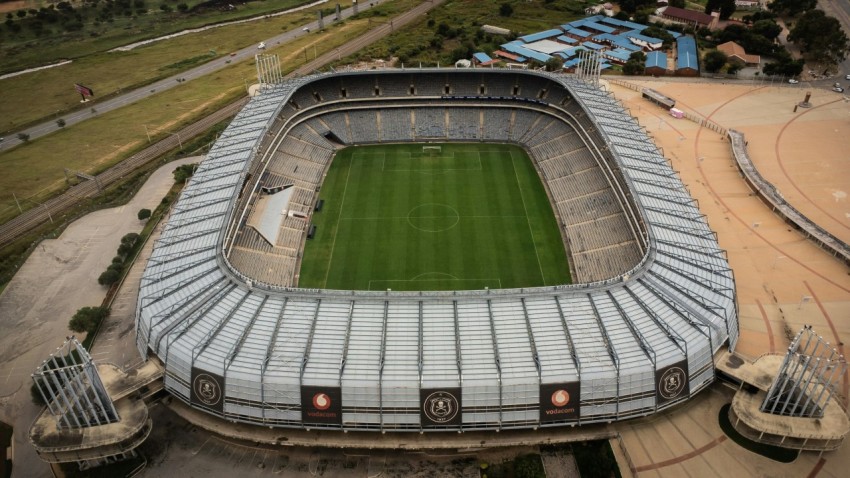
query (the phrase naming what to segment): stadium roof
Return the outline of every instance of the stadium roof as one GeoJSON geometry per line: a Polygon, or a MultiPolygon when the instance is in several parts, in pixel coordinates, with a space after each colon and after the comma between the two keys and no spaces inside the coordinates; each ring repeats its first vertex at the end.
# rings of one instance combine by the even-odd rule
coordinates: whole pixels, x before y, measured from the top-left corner
{"type": "Polygon", "coordinates": [[[517,38],[523,42],[528,43],[534,42],[548,38],[556,37],[562,34],[562,31],[559,29],[552,29],[536,33],[525,35],[517,38]]]}
{"type": "Polygon", "coordinates": [[[654,67],[661,68],[667,70],[667,55],[663,52],[658,51],[648,52],[647,55],[645,65],[646,68],[654,67]]]}

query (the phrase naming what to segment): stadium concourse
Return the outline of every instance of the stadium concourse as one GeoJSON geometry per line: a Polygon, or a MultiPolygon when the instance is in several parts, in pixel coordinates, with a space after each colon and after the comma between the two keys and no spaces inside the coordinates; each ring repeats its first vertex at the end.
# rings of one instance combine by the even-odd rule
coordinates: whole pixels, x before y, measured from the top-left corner
{"type": "Polygon", "coordinates": [[[714,380],[713,356],[725,343],[734,348],[738,335],[734,280],[722,250],[688,192],[640,127],[611,96],[592,85],[567,77],[515,71],[424,70],[319,74],[264,87],[221,136],[183,193],[153,252],[142,280],[137,312],[137,345],[142,356],[164,363],[166,390],[193,407],[231,421],[307,429],[406,431],[466,431],[590,424],[649,415],[687,400],[714,380]],[[354,143],[436,141],[512,142],[527,148],[553,201],[577,281],[575,285],[486,291],[388,292],[311,290],[295,288],[294,273],[307,228],[283,218],[277,245],[247,239],[245,223],[257,198],[286,186],[298,188],[290,198],[308,216],[316,200],[315,192],[337,147],[354,143]],[[281,272],[273,277],[261,276],[245,254],[257,253],[281,272]],[[576,211],[595,218],[576,228],[576,211]]]}

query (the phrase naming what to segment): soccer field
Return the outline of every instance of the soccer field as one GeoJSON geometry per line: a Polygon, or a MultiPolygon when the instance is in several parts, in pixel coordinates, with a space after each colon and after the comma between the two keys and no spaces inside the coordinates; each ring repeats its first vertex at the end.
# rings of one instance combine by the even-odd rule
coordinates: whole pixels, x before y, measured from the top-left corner
{"type": "Polygon", "coordinates": [[[552,209],[540,180],[525,152],[517,146],[494,144],[441,144],[441,151],[423,150],[423,144],[395,144],[351,147],[337,153],[319,194],[325,202],[322,211],[313,214],[313,223],[318,226],[315,238],[306,242],[298,286],[308,288],[371,290],[449,290],[526,287],[569,283],[570,279],[564,247],[552,209]]]}

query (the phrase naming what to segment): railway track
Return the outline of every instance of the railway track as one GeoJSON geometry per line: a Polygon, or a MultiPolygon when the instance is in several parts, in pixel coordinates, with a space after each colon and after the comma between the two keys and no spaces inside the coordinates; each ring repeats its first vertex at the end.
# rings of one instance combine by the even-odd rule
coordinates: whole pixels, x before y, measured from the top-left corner
{"type": "MultiPolygon", "coordinates": [[[[248,101],[247,97],[228,105],[204,118],[181,129],[178,133],[162,140],[126,159],[96,176],[97,181],[86,181],[72,187],[60,195],[50,199],[40,206],[26,211],[0,226],[0,247],[7,245],[76,205],[83,200],[95,196],[99,191],[98,182],[102,188],[110,186],[135,170],[178,146],[181,139],[190,139],[205,131],[217,123],[237,113],[248,101]]],[[[437,6],[446,0],[428,0],[397,16],[340,47],[324,54],[290,73],[287,77],[306,75],[331,62],[335,59],[351,54],[386,36],[437,6]]]]}
{"type": "Polygon", "coordinates": [[[219,122],[237,113],[248,101],[247,96],[179,130],[177,135],[171,135],[97,175],[97,181],[85,181],[72,187],[63,193],[48,200],[40,206],[26,211],[0,226],[0,247],[5,246],[71,208],[83,200],[97,195],[99,191],[98,182],[102,188],[107,187],[167,152],[179,146],[180,140],[194,138],[219,122]]]}

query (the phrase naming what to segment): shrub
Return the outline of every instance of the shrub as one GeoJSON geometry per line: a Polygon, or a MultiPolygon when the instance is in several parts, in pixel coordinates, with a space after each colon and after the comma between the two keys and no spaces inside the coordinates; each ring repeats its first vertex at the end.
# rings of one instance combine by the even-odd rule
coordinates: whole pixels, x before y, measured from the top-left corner
{"type": "Polygon", "coordinates": [[[91,333],[95,331],[103,319],[109,316],[109,309],[105,307],[83,307],[76,312],[69,322],[69,329],[74,332],[81,333],[91,333]]]}
{"type": "Polygon", "coordinates": [[[139,220],[145,220],[151,217],[151,210],[149,209],[144,208],[139,210],[137,216],[139,220]]]}
{"type": "Polygon", "coordinates": [[[119,281],[121,276],[120,272],[110,266],[107,270],[102,273],[98,278],[98,283],[108,287],[113,285],[119,281]]]}

